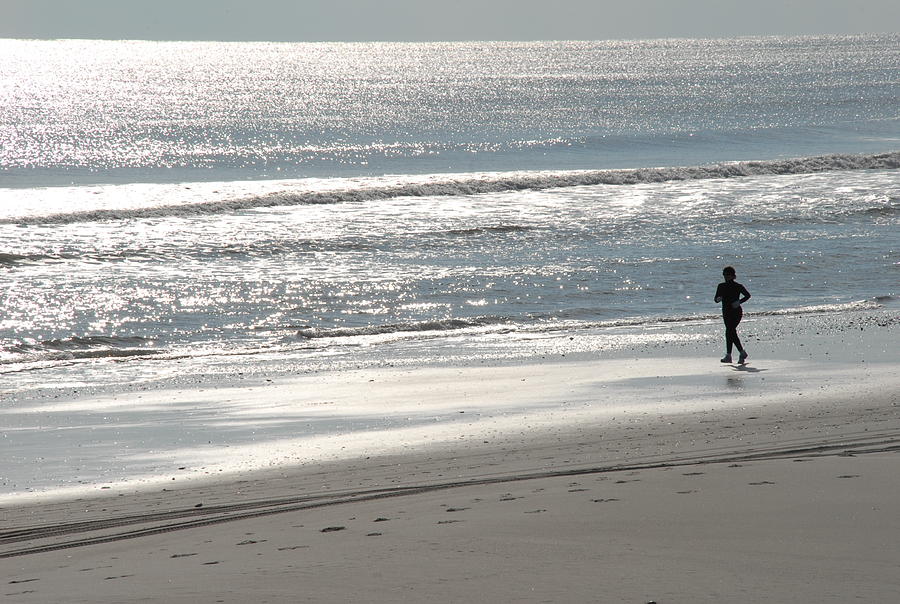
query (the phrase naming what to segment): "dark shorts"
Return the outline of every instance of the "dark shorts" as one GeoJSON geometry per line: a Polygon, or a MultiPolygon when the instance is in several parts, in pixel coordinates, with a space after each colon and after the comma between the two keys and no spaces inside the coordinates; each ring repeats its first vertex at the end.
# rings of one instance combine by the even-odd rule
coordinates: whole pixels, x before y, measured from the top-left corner
{"type": "Polygon", "coordinates": [[[728,327],[735,327],[741,322],[743,314],[741,308],[736,310],[732,310],[727,312],[723,312],[723,320],[727,328],[728,327]]]}

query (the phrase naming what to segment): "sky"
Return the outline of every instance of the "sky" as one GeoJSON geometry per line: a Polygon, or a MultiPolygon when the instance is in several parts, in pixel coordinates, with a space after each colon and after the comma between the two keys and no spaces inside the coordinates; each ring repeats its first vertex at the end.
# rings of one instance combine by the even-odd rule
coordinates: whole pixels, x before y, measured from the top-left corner
{"type": "Polygon", "coordinates": [[[561,40],[581,40],[836,34],[871,33],[894,33],[900,31],[900,0],[405,0],[0,0],[0,38],[66,38],[168,40],[344,41],[561,40]]]}

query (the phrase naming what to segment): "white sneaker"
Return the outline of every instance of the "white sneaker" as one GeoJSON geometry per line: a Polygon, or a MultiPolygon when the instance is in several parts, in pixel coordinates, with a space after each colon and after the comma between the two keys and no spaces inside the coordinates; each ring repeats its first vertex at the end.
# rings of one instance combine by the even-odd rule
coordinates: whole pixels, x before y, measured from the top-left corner
{"type": "Polygon", "coordinates": [[[730,354],[728,355],[727,355],[720,360],[721,363],[728,363],[728,364],[732,363],[732,358],[730,354]]]}

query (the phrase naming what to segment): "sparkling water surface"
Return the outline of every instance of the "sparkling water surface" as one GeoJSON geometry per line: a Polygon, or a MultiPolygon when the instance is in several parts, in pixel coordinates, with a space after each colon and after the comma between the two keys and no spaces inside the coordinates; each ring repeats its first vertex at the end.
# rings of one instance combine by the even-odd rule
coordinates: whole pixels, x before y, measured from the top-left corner
{"type": "Polygon", "coordinates": [[[179,181],[461,171],[630,167],[772,157],[884,150],[884,140],[897,140],[897,74],[900,67],[900,36],[582,42],[281,44],[0,40],[0,169],[6,182],[14,186],[87,182],[179,181]]]}

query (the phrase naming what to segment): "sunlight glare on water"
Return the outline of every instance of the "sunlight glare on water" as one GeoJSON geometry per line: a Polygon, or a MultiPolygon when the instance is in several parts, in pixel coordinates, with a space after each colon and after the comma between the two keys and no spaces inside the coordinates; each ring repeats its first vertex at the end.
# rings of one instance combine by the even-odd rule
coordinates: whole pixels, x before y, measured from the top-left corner
{"type": "MultiPolygon", "coordinates": [[[[663,149],[651,142],[662,133],[682,156],[701,144],[721,147],[732,134],[772,129],[799,140],[832,125],[896,119],[891,84],[897,60],[897,39],[883,38],[876,44],[866,37],[827,37],[812,39],[778,39],[491,43],[318,43],[312,44],[0,40],[0,164],[23,183],[28,175],[58,181],[64,169],[72,182],[114,177],[134,183],[139,169],[156,181],[229,179],[387,173],[397,158],[410,162],[401,172],[426,173],[470,168],[471,163],[515,152],[518,157],[502,169],[531,169],[542,155],[546,167],[563,167],[544,152],[557,149],[568,167],[597,167],[597,159],[619,166],[616,157],[649,159],[663,149]],[[835,88],[854,95],[853,103],[834,102],[835,88]]],[[[663,164],[678,159],[661,155],[663,164]]]]}

